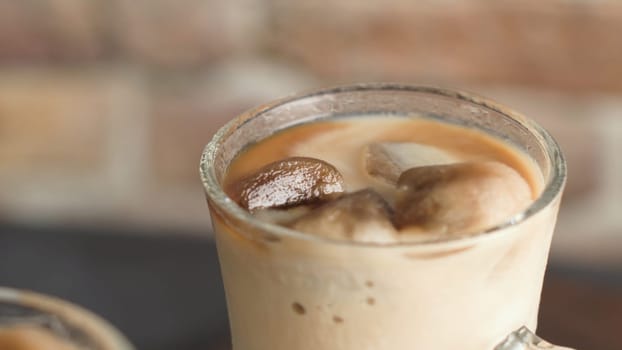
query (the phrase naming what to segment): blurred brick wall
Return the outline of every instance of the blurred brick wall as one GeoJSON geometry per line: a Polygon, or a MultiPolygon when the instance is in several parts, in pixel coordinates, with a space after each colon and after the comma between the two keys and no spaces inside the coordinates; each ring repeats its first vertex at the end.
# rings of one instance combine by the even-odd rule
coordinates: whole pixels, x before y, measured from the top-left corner
{"type": "Polygon", "coordinates": [[[616,1],[451,1],[369,1],[207,0],[203,1],[125,0],[38,0],[0,2],[0,220],[44,224],[107,225],[137,225],[148,230],[158,228],[177,229],[181,232],[205,230],[210,226],[197,171],[200,151],[218,127],[243,110],[268,99],[314,87],[361,81],[398,81],[464,88],[499,100],[543,123],[558,139],[567,153],[570,176],[554,249],[554,257],[594,262],[620,261],[622,253],[622,98],[622,4],[616,1]]]}

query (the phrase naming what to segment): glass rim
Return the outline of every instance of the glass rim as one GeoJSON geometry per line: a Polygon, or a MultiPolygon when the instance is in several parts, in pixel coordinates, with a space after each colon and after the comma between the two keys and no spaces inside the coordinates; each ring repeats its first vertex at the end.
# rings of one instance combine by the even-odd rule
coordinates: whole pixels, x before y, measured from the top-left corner
{"type": "Polygon", "coordinates": [[[0,302],[12,304],[51,314],[58,317],[62,320],[67,322],[77,329],[84,331],[86,335],[93,338],[97,342],[96,344],[104,346],[103,350],[134,350],[134,348],[121,332],[104,319],[91,311],[71,302],[53,296],[31,291],[0,286],[0,302]]]}
{"type": "Polygon", "coordinates": [[[438,87],[391,83],[364,83],[315,90],[299,93],[260,105],[242,113],[219,129],[204,149],[200,161],[200,171],[201,179],[207,197],[217,206],[216,210],[224,210],[225,214],[258,230],[279,236],[338,245],[380,248],[426,246],[468,241],[489,237],[498,232],[526,221],[547,207],[560,195],[566,182],[567,168],[565,159],[558,144],[546,130],[534,121],[504,105],[472,93],[438,87]],[[235,203],[223,190],[218,180],[214,166],[217,154],[226,138],[249,120],[271,110],[289,103],[319,96],[362,91],[371,92],[376,91],[380,92],[393,91],[430,94],[450,98],[475,104],[511,118],[527,128],[528,132],[534,135],[548,157],[550,173],[540,194],[527,208],[501,223],[485,229],[464,234],[450,235],[432,235],[427,239],[413,241],[384,243],[352,241],[329,238],[305,233],[272,223],[261,221],[235,203]]]}

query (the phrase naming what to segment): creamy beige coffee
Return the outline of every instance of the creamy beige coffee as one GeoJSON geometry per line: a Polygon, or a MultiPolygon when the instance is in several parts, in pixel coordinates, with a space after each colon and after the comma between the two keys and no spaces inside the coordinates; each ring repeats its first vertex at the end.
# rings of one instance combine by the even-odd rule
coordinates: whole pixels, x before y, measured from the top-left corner
{"type": "MultiPolygon", "coordinates": [[[[219,198],[214,188],[206,187],[226,290],[234,350],[361,350],[396,349],[475,350],[492,349],[522,325],[535,331],[543,275],[559,203],[559,193],[534,213],[529,212],[550,190],[551,169],[547,169],[532,148],[469,123],[458,123],[417,114],[348,113],[344,116],[337,113],[340,93],[346,101],[361,99],[367,107],[371,102],[357,91],[335,92],[325,100],[313,96],[292,107],[287,103],[258,112],[281,116],[280,106],[286,112],[309,115],[326,107],[335,117],[303,118],[303,123],[286,123],[262,139],[240,131],[254,119],[230,127],[234,156],[216,153],[207,154],[223,164],[219,185],[228,197],[219,198]],[[307,111],[305,103],[319,106],[317,110],[307,111]],[[226,207],[234,204],[245,211],[226,207]],[[248,142],[238,139],[247,134],[248,142]]],[[[388,102],[399,103],[395,96],[386,94],[388,102]]],[[[266,125],[275,120],[266,116],[266,125]]]]}
{"type": "Polygon", "coordinates": [[[0,349],[5,350],[81,350],[64,339],[44,328],[33,326],[11,326],[13,327],[0,328],[0,349]]]}

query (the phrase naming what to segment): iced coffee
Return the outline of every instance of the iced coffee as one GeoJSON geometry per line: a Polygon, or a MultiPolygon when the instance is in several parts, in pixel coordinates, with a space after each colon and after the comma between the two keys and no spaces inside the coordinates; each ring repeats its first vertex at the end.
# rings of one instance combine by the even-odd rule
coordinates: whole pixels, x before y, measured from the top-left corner
{"type": "Polygon", "coordinates": [[[81,350],[68,341],[48,330],[38,326],[29,325],[27,326],[13,326],[5,328],[0,328],[0,349],[7,350],[81,350]]]}
{"type": "Polygon", "coordinates": [[[387,85],[366,85],[318,92],[262,106],[227,125],[206,149],[202,166],[227,295],[234,350],[296,349],[301,350],[400,349],[473,350],[492,349],[513,331],[524,326],[535,330],[543,275],[565,175],[564,163],[554,141],[537,125],[493,103],[472,96],[434,89],[387,85]]]}
{"type": "Polygon", "coordinates": [[[35,293],[0,287],[0,350],[134,350],[128,341],[115,329],[97,316],[77,306],[55,298],[35,293]]]}

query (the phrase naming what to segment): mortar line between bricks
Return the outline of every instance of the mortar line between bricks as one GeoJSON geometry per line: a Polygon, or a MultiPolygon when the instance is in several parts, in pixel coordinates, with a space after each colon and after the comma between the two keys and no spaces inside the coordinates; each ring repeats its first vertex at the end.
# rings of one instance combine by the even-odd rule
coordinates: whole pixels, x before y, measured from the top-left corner
{"type": "Polygon", "coordinates": [[[130,199],[140,197],[144,190],[144,180],[150,167],[149,161],[148,138],[149,131],[148,104],[148,98],[145,92],[145,85],[141,76],[134,72],[129,72],[131,81],[121,81],[125,84],[111,84],[107,86],[112,105],[109,115],[106,144],[107,150],[107,167],[106,174],[118,199],[130,199]]]}
{"type": "Polygon", "coordinates": [[[605,207],[608,208],[608,212],[611,217],[617,224],[620,229],[622,221],[619,216],[622,211],[622,182],[622,151],[622,121],[619,114],[622,113],[622,107],[620,107],[618,113],[612,111],[605,116],[599,123],[600,128],[602,128],[603,142],[602,148],[604,161],[603,164],[605,168],[604,174],[602,174],[602,191],[605,207]]]}

